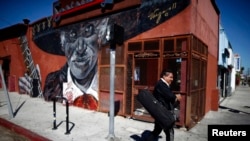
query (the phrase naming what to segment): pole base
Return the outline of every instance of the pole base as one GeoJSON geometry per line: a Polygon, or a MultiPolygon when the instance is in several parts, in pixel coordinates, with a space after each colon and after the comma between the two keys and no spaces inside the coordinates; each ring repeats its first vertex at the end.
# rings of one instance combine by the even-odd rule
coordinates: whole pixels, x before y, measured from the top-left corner
{"type": "Polygon", "coordinates": [[[110,134],[105,138],[109,141],[120,141],[120,139],[116,137],[115,136],[115,135],[110,134]]]}

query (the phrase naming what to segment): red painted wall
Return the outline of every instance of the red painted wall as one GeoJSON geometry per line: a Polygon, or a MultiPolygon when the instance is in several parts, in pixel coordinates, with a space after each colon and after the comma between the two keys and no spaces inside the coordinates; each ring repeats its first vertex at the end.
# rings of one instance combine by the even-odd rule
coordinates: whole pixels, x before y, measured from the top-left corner
{"type": "Polygon", "coordinates": [[[215,9],[210,0],[196,1],[198,0],[192,0],[191,17],[192,23],[190,27],[191,27],[191,32],[193,33],[205,43],[208,47],[208,54],[207,69],[207,73],[206,94],[206,99],[205,112],[207,112],[212,109],[212,105],[214,104],[218,104],[218,95],[214,95],[215,91],[218,91],[217,86],[217,71],[218,57],[219,35],[219,16],[216,12],[215,9]]]}
{"type": "Polygon", "coordinates": [[[218,55],[217,57],[218,52],[219,32],[219,16],[216,12],[215,9],[210,0],[201,0],[203,1],[192,0],[191,4],[185,10],[181,12],[177,15],[166,22],[160,25],[155,28],[137,36],[130,40],[135,40],[151,38],[163,37],[179,35],[184,34],[188,34],[192,33],[205,43],[208,47],[207,75],[206,96],[205,112],[208,112],[210,110],[215,110],[212,107],[213,104],[218,104],[218,99],[216,94],[213,94],[218,91],[217,86],[217,73],[218,55]]]}
{"type": "MultiPolygon", "coordinates": [[[[24,75],[25,66],[23,60],[23,58],[20,46],[19,47],[19,42],[17,38],[15,39],[6,40],[1,42],[0,43],[0,57],[4,57],[9,56],[11,57],[10,68],[10,75],[11,77],[15,77],[14,82],[10,82],[13,86],[14,84],[15,90],[13,91],[17,91],[18,89],[18,79],[19,77],[24,75]]],[[[7,79],[6,77],[5,79],[7,79]]]]}

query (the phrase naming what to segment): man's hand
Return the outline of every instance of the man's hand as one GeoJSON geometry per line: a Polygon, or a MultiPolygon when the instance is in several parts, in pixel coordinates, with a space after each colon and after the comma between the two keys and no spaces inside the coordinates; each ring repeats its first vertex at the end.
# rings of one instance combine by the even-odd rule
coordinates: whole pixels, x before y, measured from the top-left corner
{"type": "Polygon", "coordinates": [[[18,84],[20,89],[21,94],[22,93],[25,93],[30,95],[32,91],[32,88],[31,83],[32,79],[26,74],[28,73],[25,73],[24,77],[20,77],[19,80],[18,84]]]}
{"type": "Polygon", "coordinates": [[[180,101],[181,99],[181,94],[176,94],[176,101],[180,101]]]}

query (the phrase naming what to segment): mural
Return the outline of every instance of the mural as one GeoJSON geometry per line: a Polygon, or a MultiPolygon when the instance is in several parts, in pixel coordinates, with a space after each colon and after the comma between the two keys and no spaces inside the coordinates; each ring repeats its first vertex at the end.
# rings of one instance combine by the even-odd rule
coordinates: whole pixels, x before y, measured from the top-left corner
{"type": "MultiPolygon", "coordinates": [[[[98,106],[98,84],[97,67],[98,52],[100,48],[108,43],[105,38],[108,26],[114,23],[118,24],[124,28],[124,40],[131,38],[158,25],[177,14],[189,5],[190,0],[143,0],[140,7],[96,19],[88,20],[63,27],[54,30],[51,25],[52,20],[48,20],[48,24],[42,28],[38,24],[34,25],[33,34],[33,39],[40,49],[52,54],[59,55],[65,55],[67,62],[60,70],[49,73],[46,79],[43,93],[45,100],[49,101],[53,100],[56,96],[65,96],[68,100],[69,104],[93,110],[97,110],[98,106]]],[[[57,100],[61,102],[63,100],[57,100]]]]}
{"type": "Polygon", "coordinates": [[[81,24],[77,26],[61,29],[60,36],[61,49],[65,54],[66,59],[67,57],[67,62],[64,67],[60,70],[55,72],[50,73],[47,78],[45,84],[44,94],[45,100],[52,100],[55,96],[62,95],[68,99],[69,104],[85,108],[94,110],[98,108],[98,93],[97,95],[98,88],[97,71],[97,67],[98,51],[101,46],[107,40],[104,40],[106,34],[103,34],[106,30],[108,22],[108,18],[103,18],[105,19],[95,21],[87,22],[81,24]]]}
{"type": "Polygon", "coordinates": [[[35,65],[32,58],[31,52],[29,48],[27,39],[25,35],[23,35],[19,37],[20,44],[22,52],[24,58],[24,62],[26,66],[27,70],[27,71],[24,75],[24,77],[20,77],[18,81],[20,90],[20,93],[26,93],[33,97],[42,96],[42,90],[40,84],[41,83],[40,70],[38,65],[35,66],[35,65]]]}

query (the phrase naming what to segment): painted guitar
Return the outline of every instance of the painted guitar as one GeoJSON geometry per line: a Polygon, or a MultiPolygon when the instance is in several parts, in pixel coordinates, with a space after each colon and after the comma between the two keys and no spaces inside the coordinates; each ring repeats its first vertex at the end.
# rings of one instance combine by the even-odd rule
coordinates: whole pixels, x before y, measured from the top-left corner
{"type": "Polygon", "coordinates": [[[40,73],[38,65],[35,67],[30,50],[28,44],[27,39],[25,35],[19,37],[20,44],[22,51],[23,56],[24,58],[24,62],[27,68],[27,72],[25,73],[25,77],[19,79],[19,85],[21,89],[23,89],[32,97],[42,96],[42,91],[40,83],[41,82],[40,73]]]}

